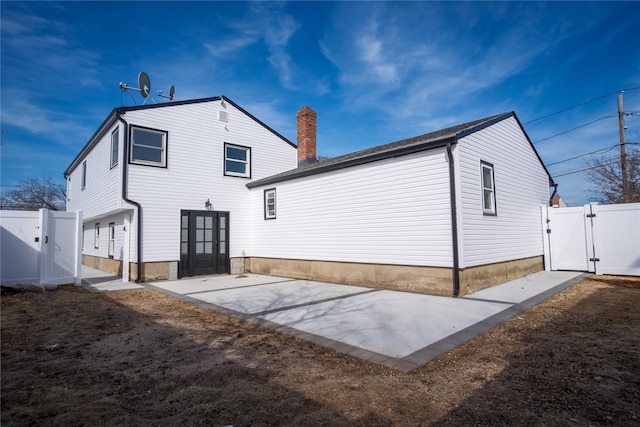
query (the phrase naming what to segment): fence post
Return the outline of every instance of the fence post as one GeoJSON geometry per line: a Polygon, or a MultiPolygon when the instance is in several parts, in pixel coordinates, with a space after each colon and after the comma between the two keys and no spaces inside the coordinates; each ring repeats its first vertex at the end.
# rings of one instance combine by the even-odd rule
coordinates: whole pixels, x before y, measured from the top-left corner
{"type": "Polygon", "coordinates": [[[551,271],[551,257],[550,248],[549,235],[547,231],[549,227],[548,220],[549,216],[548,205],[540,205],[541,213],[541,230],[543,238],[543,247],[544,267],[545,271],[551,271]]]}
{"type": "Polygon", "coordinates": [[[82,211],[75,211],[76,229],[76,244],[74,253],[75,255],[75,286],[81,286],[82,274],[82,250],[83,230],[83,226],[82,211]]]}
{"type": "Polygon", "coordinates": [[[47,271],[46,267],[48,260],[48,237],[49,213],[48,209],[42,208],[39,211],[39,246],[38,255],[37,278],[37,283],[41,285],[44,281],[47,271]]]}

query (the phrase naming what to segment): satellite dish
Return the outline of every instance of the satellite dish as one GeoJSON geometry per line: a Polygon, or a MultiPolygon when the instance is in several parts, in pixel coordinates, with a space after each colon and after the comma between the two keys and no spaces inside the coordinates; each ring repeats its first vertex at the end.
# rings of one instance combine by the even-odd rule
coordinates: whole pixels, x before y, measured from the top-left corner
{"type": "Polygon", "coordinates": [[[170,99],[172,101],[174,100],[175,94],[175,89],[174,85],[171,85],[169,92],[169,96],[163,94],[161,90],[158,90],[157,95],[161,97],[170,99]]]}
{"type": "Polygon", "coordinates": [[[141,93],[144,98],[148,98],[150,94],[150,80],[148,76],[145,72],[140,72],[138,78],[138,83],[139,89],[141,93]]]}

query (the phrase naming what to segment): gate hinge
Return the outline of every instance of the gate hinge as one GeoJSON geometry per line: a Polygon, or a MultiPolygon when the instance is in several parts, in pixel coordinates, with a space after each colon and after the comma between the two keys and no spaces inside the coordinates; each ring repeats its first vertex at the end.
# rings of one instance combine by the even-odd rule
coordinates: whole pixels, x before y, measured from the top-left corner
{"type": "Polygon", "coordinates": [[[588,218],[592,218],[596,217],[596,214],[587,214],[586,217],[588,218]]]}
{"type": "Polygon", "coordinates": [[[546,231],[549,235],[551,233],[551,229],[547,229],[546,231]]]}
{"type": "Polygon", "coordinates": [[[589,258],[589,261],[594,262],[598,262],[601,260],[598,258],[589,258]]]}

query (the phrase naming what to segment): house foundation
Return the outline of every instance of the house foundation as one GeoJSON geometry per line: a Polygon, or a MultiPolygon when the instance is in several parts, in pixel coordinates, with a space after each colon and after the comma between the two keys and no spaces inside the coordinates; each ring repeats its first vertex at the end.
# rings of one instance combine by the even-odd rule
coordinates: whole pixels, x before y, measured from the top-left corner
{"type": "MultiPolygon", "coordinates": [[[[414,292],[426,294],[451,296],[453,288],[453,268],[417,266],[393,265],[303,260],[248,257],[245,261],[245,270],[249,272],[301,279],[365,286],[387,289],[414,292]]],[[[529,258],[468,268],[460,270],[460,296],[543,270],[544,266],[542,255],[529,258]]]]}
{"type": "MultiPolygon", "coordinates": [[[[164,261],[162,262],[147,262],[142,264],[142,273],[143,281],[166,280],[174,280],[178,278],[178,261],[164,261]]],[[[121,260],[99,257],[87,255],[83,255],[83,264],[90,267],[116,275],[122,276],[123,264],[121,260]]],[[[129,263],[129,279],[134,282],[137,278],[137,263],[129,263]]]]}

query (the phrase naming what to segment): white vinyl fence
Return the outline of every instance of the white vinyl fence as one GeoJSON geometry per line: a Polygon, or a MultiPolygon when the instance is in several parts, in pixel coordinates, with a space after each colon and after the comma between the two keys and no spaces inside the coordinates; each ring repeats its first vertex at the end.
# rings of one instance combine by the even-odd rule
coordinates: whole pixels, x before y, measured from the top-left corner
{"type": "Polygon", "coordinates": [[[543,217],[545,264],[547,270],[568,270],[592,272],[598,274],[627,275],[640,276],[640,203],[630,203],[626,204],[604,205],[593,204],[576,207],[567,207],[559,208],[543,207],[543,217]]]}
{"type": "Polygon", "coordinates": [[[43,209],[37,211],[0,211],[0,281],[3,286],[14,286],[18,284],[31,284],[50,285],[73,284],[80,285],[81,278],[82,217],[80,212],[62,212],[43,209]]]}

